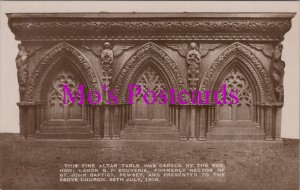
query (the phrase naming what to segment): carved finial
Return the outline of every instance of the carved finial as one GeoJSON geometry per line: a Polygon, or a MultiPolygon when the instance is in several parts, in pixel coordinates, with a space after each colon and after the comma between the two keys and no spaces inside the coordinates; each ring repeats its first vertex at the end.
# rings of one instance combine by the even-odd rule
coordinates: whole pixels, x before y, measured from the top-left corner
{"type": "Polygon", "coordinates": [[[271,67],[271,75],[273,80],[275,91],[276,98],[277,102],[283,103],[284,99],[284,93],[283,80],[284,74],[285,62],[281,60],[283,45],[280,43],[275,46],[273,53],[271,67]]]}

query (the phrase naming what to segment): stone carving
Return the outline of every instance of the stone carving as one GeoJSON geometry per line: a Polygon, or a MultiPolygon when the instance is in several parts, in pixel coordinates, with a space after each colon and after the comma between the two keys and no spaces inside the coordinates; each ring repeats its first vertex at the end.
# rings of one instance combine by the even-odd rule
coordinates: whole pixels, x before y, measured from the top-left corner
{"type": "Polygon", "coordinates": [[[206,19],[199,17],[190,18],[183,15],[179,21],[176,17],[163,17],[144,18],[142,21],[132,17],[125,20],[103,17],[94,18],[93,20],[83,19],[74,20],[74,18],[63,17],[63,21],[59,18],[46,19],[35,22],[35,18],[30,17],[28,18],[18,19],[9,15],[9,25],[11,29],[16,35],[18,40],[27,39],[39,39],[43,40],[56,39],[118,39],[131,39],[166,40],[171,39],[188,40],[203,39],[218,40],[222,39],[227,40],[236,40],[240,39],[249,40],[253,39],[266,40],[281,40],[284,33],[290,29],[291,23],[289,18],[281,18],[273,19],[267,18],[247,19],[238,17],[234,19],[228,18],[214,18],[206,19]],[[65,31],[71,30],[73,33],[66,35],[65,31]],[[137,36],[133,34],[142,34],[137,36]],[[247,35],[242,35],[242,33],[247,35]]]}
{"type": "Polygon", "coordinates": [[[271,102],[275,99],[274,94],[273,87],[271,79],[268,74],[263,67],[262,63],[258,59],[250,50],[239,42],[235,42],[225,49],[218,58],[214,61],[210,67],[205,73],[200,85],[200,90],[213,90],[214,86],[216,83],[221,73],[228,65],[233,63],[234,58],[238,58],[243,61],[243,63],[249,70],[249,75],[254,77],[257,84],[255,86],[258,88],[257,91],[260,92],[260,102],[271,102]],[[243,56],[247,58],[245,60],[243,56]]]}
{"type": "Polygon", "coordinates": [[[104,44],[104,48],[101,53],[101,57],[102,73],[102,82],[108,86],[109,86],[111,78],[112,78],[112,67],[114,55],[114,53],[112,49],[111,51],[111,47],[110,43],[106,42],[104,44]]]}
{"type": "MultiPolygon", "coordinates": [[[[48,94],[48,100],[47,111],[48,119],[51,120],[55,119],[59,119],[60,123],[62,120],[66,122],[70,119],[78,119],[82,118],[82,110],[80,105],[78,104],[73,104],[68,97],[65,102],[64,99],[64,84],[67,84],[72,94],[77,90],[79,86],[79,81],[78,83],[77,78],[71,71],[63,69],[63,70],[59,72],[53,80],[52,85],[48,94]]],[[[77,100],[79,101],[81,96],[77,96],[77,100]]]]}
{"type": "Polygon", "coordinates": [[[27,65],[26,61],[29,55],[28,56],[28,52],[26,49],[24,45],[20,44],[18,46],[19,51],[17,56],[16,59],[16,63],[17,71],[19,86],[19,90],[21,97],[25,93],[26,87],[26,83],[28,78],[28,74],[27,65]]]}
{"type": "Polygon", "coordinates": [[[82,81],[86,82],[87,88],[90,90],[94,89],[101,91],[100,84],[93,69],[90,64],[84,56],[74,47],[67,43],[63,42],[53,47],[36,67],[33,72],[31,77],[29,80],[29,84],[28,89],[26,93],[26,98],[28,102],[40,101],[41,90],[44,83],[48,74],[51,70],[53,68],[54,64],[53,64],[57,59],[67,57],[73,62],[72,67],[75,67],[80,73],[80,77],[82,77],[82,81]]]}
{"type": "Polygon", "coordinates": [[[283,80],[284,74],[285,62],[281,60],[283,45],[279,43],[275,46],[272,59],[271,66],[271,75],[274,83],[276,98],[277,102],[278,102],[282,103],[284,100],[284,93],[283,80]]]}
{"type": "Polygon", "coordinates": [[[274,49],[273,45],[269,44],[254,44],[250,43],[249,45],[257,50],[261,51],[266,57],[271,58],[273,53],[273,49],[274,49]]]}
{"type": "Polygon", "coordinates": [[[90,51],[96,56],[100,58],[100,60],[102,68],[102,77],[101,79],[103,84],[105,84],[107,88],[106,93],[104,98],[106,101],[108,96],[107,94],[109,89],[113,71],[113,65],[114,57],[118,57],[119,56],[126,50],[133,47],[135,45],[134,44],[114,45],[113,49],[111,45],[109,42],[105,42],[103,46],[99,45],[93,45],[89,46],[87,45],[83,45],[82,47],[90,51]]]}
{"type": "MultiPolygon", "coordinates": [[[[126,96],[126,92],[131,81],[136,74],[139,67],[147,65],[146,63],[155,65],[158,68],[162,70],[162,72],[166,74],[169,85],[173,87],[176,93],[182,90],[187,89],[185,85],[184,80],[180,72],[170,57],[157,45],[151,42],[148,42],[140,47],[128,60],[122,68],[118,74],[116,79],[114,82],[112,89],[115,89],[116,95],[118,95],[121,102],[125,102],[126,96]],[[152,62],[146,62],[150,60],[152,62]]],[[[183,97],[183,99],[185,98],[187,97],[183,97]]]]}
{"type": "Polygon", "coordinates": [[[165,44],[170,48],[175,50],[178,51],[179,55],[186,58],[188,71],[188,75],[189,89],[191,92],[197,89],[198,85],[199,78],[199,74],[201,58],[207,55],[209,51],[215,49],[221,45],[222,44],[204,44],[199,46],[200,48],[197,47],[196,43],[192,42],[189,46],[185,43],[181,44],[165,44]]]}
{"type": "MultiPolygon", "coordinates": [[[[252,99],[252,92],[248,82],[246,78],[237,68],[233,68],[226,76],[224,79],[222,84],[226,84],[227,93],[233,90],[238,90],[238,93],[237,93],[239,100],[239,105],[242,101],[245,105],[251,106],[253,102],[252,99]]],[[[220,99],[223,100],[223,96],[221,94],[220,99]]],[[[226,96],[226,97],[230,99],[229,96],[226,96]]]]}
{"type": "MultiPolygon", "coordinates": [[[[135,44],[115,44],[112,49],[113,53],[113,57],[116,57],[121,56],[124,51],[129,49],[135,46],[135,44]]],[[[90,51],[96,56],[99,58],[101,58],[101,54],[103,50],[103,48],[102,46],[97,44],[98,45],[92,44],[86,44],[85,42],[85,44],[80,47],[82,47],[90,51]]],[[[109,42],[105,42],[104,45],[105,47],[105,43],[109,43],[109,45],[111,50],[111,46],[109,42]]]]}
{"type": "MultiPolygon", "coordinates": [[[[159,94],[159,92],[163,90],[166,91],[166,88],[162,80],[156,71],[149,67],[142,75],[140,80],[139,80],[137,84],[141,86],[142,92],[137,97],[137,101],[144,96],[144,95],[148,90],[152,90],[153,91],[157,94],[159,94]]],[[[150,101],[151,103],[152,99],[151,97],[147,99],[151,100],[150,101]]]]}
{"type": "MultiPolygon", "coordinates": [[[[70,72],[62,70],[55,78],[54,78],[50,92],[48,96],[48,98],[50,105],[56,105],[58,104],[63,106],[64,89],[63,85],[65,84],[68,85],[69,89],[70,89],[71,93],[75,93],[73,92],[78,89],[79,84],[76,79],[75,75],[74,75],[70,72]]],[[[64,103],[68,105],[72,103],[71,102],[68,98],[67,101],[64,103]]]]}
{"type": "Polygon", "coordinates": [[[41,49],[41,47],[29,48],[22,44],[19,44],[18,47],[19,51],[17,56],[16,59],[17,74],[18,78],[19,86],[20,97],[22,101],[26,90],[26,85],[28,78],[28,66],[27,59],[34,54],[37,50],[41,49]]]}

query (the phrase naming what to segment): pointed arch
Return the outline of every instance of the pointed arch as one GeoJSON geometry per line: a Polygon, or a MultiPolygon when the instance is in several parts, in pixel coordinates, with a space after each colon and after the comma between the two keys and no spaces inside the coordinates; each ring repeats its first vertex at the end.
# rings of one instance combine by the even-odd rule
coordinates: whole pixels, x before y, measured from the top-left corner
{"type": "Polygon", "coordinates": [[[56,45],[45,55],[41,61],[36,67],[29,81],[28,90],[26,96],[26,100],[29,102],[41,102],[41,93],[43,85],[47,79],[49,74],[54,67],[61,63],[61,59],[67,59],[70,63],[68,66],[72,67],[74,71],[78,74],[79,79],[85,83],[85,87],[89,90],[95,89],[101,91],[100,85],[100,81],[98,79],[96,74],[92,68],[86,57],[77,49],[73,46],[67,43],[63,42],[56,45]]]}
{"type": "Polygon", "coordinates": [[[235,42],[225,49],[212,64],[205,74],[203,78],[199,88],[201,91],[210,90],[216,90],[228,72],[234,67],[238,68],[242,72],[246,75],[256,96],[256,102],[264,102],[271,103],[275,98],[273,85],[270,77],[268,73],[265,69],[260,61],[246,46],[238,42],[235,42]]]}
{"type": "Polygon", "coordinates": [[[134,82],[135,78],[150,65],[154,66],[159,73],[165,78],[168,84],[167,84],[170,88],[174,88],[176,93],[181,90],[186,89],[186,86],[183,78],[175,63],[156,43],[148,42],[140,47],[127,61],[120,71],[116,79],[113,84],[112,88],[116,90],[116,93],[120,101],[124,103],[128,99],[127,93],[128,85],[134,82]]]}

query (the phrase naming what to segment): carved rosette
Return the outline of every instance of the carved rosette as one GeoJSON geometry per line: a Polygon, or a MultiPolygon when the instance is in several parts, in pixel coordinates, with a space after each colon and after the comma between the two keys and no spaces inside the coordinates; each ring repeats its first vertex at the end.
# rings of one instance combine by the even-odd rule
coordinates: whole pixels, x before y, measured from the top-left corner
{"type": "Polygon", "coordinates": [[[283,82],[284,74],[285,62],[281,60],[283,45],[280,43],[276,45],[273,52],[271,66],[271,70],[270,68],[272,78],[274,85],[275,90],[276,100],[278,103],[283,103],[284,101],[284,91],[283,82]]]}

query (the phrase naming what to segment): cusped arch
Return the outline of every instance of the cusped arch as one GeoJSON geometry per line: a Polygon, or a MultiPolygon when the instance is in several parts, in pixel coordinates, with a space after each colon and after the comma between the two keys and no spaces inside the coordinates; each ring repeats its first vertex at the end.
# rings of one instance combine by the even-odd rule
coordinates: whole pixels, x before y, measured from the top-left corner
{"type": "Polygon", "coordinates": [[[142,70],[148,66],[150,66],[145,64],[153,64],[153,66],[162,73],[167,81],[169,86],[174,89],[176,93],[186,88],[182,75],[178,69],[175,63],[159,46],[152,42],[148,42],[140,47],[126,62],[124,66],[121,69],[116,79],[113,84],[113,89],[115,90],[118,97],[121,102],[125,103],[127,99],[127,95],[128,85],[132,83],[136,77],[136,75],[141,73],[142,70]]]}
{"type": "Polygon", "coordinates": [[[199,88],[201,91],[210,90],[215,90],[218,85],[218,80],[223,78],[231,68],[236,67],[244,73],[247,77],[249,81],[252,85],[253,90],[256,95],[256,102],[264,102],[269,103],[273,102],[275,97],[274,90],[271,79],[268,73],[265,69],[260,61],[246,46],[238,42],[235,42],[225,49],[212,64],[206,72],[203,78],[199,88]]]}
{"type": "Polygon", "coordinates": [[[29,84],[26,96],[26,100],[29,102],[41,102],[41,92],[44,85],[48,77],[49,73],[56,64],[59,64],[61,59],[67,59],[71,62],[70,66],[74,69],[79,76],[78,77],[85,83],[85,87],[89,90],[97,90],[101,91],[100,85],[100,81],[98,80],[97,76],[92,67],[85,56],[76,48],[68,43],[63,42],[56,45],[45,55],[41,61],[36,67],[29,81],[29,84]]]}

